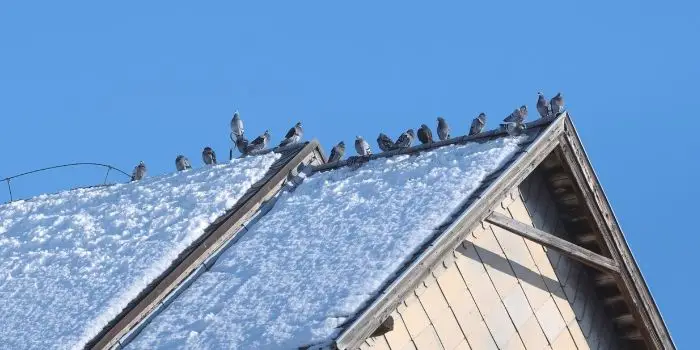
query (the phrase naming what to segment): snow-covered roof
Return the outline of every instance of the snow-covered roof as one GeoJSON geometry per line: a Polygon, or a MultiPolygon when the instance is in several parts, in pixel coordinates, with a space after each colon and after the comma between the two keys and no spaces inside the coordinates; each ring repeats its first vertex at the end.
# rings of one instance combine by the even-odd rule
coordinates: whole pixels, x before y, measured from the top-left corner
{"type": "Polygon", "coordinates": [[[284,349],[328,342],[337,336],[342,326],[352,319],[414,255],[458,211],[463,209],[466,200],[520,151],[527,136],[517,137],[500,137],[486,141],[446,146],[414,154],[373,159],[359,167],[351,166],[313,174],[292,192],[282,193],[272,209],[221,255],[213,266],[198,277],[162,311],[149,322],[126,347],[137,349],[203,348],[284,349]]]}
{"type": "Polygon", "coordinates": [[[238,159],[225,164],[145,179],[139,182],[95,188],[73,190],[0,205],[0,320],[0,348],[69,348],[80,347],[93,337],[153,280],[167,268],[180,252],[200,236],[211,223],[235,205],[251,186],[261,179],[280,156],[276,153],[238,159]]]}

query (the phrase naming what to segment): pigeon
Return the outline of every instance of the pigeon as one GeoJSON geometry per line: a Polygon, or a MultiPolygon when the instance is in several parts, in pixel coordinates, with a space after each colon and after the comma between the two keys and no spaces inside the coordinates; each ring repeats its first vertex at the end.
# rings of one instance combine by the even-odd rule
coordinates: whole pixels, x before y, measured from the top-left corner
{"type": "Polygon", "coordinates": [[[300,141],[302,137],[303,133],[301,122],[297,122],[294,127],[291,128],[287,133],[282,141],[279,146],[282,147],[289,145],[294,144],[300,141]]]}
{"type": "Polygon", "coordinates": [[[236,138],[234,142],[235,142],[237,148],[241,154],[244,154],[249,142],[245,137],[245,136],[242,135],[237,137],[236,138]]]}
{"type": "Polygon", "coordinates": [[[428,126],[424,124],[422,124],[420,128],[419,128],[417,132],[417,136],[419,140],[422,144],[428,144],[433,142],[432,133],[432,132],[428,126]]]}
{"type": "Polygon", "coordinates": [[[243,122],[239,115],[238,111],[234,112],[233,117],[231,121],[231,129],[234,136],[239,137],[243,136],[244,132],[244,129],[243,122]]]}
{"type": "Polygon", "coordinates": [[[330,156],[328,160],[329,163],[339,161],[343,156],[345,152],[345,145],[343,141],[341,141],[335,146],[331,149],[330,156]]]}
{"type": "Polygon", "coordinates": [[[523,122],[527,116],[528,112],[527,111],[527,107],[524,105],[519,108],[520,109],[515,109],[514,112],[504,119],[504,122],[509,123],[507,122],[523,123],[523,122]]]}
{"type": "Polygon", "coordinates": [[[371,149],[368,143],[360,136],[356,136],[355,144],[355,148],[357,152],[360,156],[368,156],[372,154],[371,149]]]}
{"type": "Polygon", "coordinates": [[[406,148],[411,147],[412,144],[415,137],[415,135],[413,129],[408,129],[406,132],[402,133],[394,145],[395,148],[406,148]]]}
{"type": "Polygon", "coordinates": [[[538,92],[537,109],[542,119],[543,118],[547,118],[550,114],[550,104],[541,92],[538,92]]]}
{"type": "Polygon", "coordinates": [[[522,134],[522,133],[525,129],[525,124],[516,122],[507,122],[502,124],[501,125],[501,129],[505,131],[511,136],[516,136],[522,134]]]}
{"type": "Polygon", "coordinates": [[[557,95],[553,97],[550,101],[551,112],[555,117],[564,111],[564,100],[561,94],[562,93],[557,93],[557,95]]]}
{"type": "Polygon", "coordinates": [[[205,147],[202,152],[202,156],[204,163],[208,165],[217,164],[216,155],[212,148],[210,147],[205,147]]]}
{"type": "Polygon", "coordinates": [[[440,140],[442,141],[446,140],[450,138],[450,129],[447,123],[444,118],[438,116],[437,121],[438,121],[437,132],[440,140]]]}
{"type": "Polygon", "coordinates": [[[145,165],[143,161],[141,161],[134,169],[132,173],[131,181],[138,181],[142,179],[146,176],[147,170],[145,165]]]}
{"type": "Polygon", "coordinates": [[[179,171],[183,171],[192,168],[190,163],[188,159],[184,156],[182,155],[178,155],[175,160],[176,168],[179,171]]]}
{"type": "Polygon", "coordinates": [[[391,151],[394,147],[394,142],[390,137],[383,133],[380,133],[377,139],[377,142],[380,149],[384,152],[391,151]]]}
{"type": "Polygon", "coordinates": [[[244,149],[243,155],[244,154],[248,154],[252,152],[261,150],[266,148],[269,143],[270,135],[268,130],[266,130],[263,135],[258,136],[258,137],[248,144],[244,149]]]}
{"type": "Polygon", "coordinates": [[[486,114],[482,112],[478,116],[478,117],[473,120],[470,128],[469,135],[475,135],[481,133],[485,125],[486,121],[486,114]]]}

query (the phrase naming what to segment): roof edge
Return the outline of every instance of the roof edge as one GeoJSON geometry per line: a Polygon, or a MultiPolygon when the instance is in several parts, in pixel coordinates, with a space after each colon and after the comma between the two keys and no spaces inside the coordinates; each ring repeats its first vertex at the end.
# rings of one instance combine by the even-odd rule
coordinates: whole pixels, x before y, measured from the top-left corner
{"type": "MultiPolygon", "coordinates": [[[[241,197],[242,202],[235,204],[232,211],[228,212],[207,227],[204,234],[196,240],[177,257],[165,271],[155,279],[94,337],[84,345],[84,349],[107,349],[119,344],[120,339],[158,307],[158,305],[195,271],[197,267],[235,235],[243,224],[255,211],[265,199],[278,192],[286,181],[289,174],[294,173],[299,165],[310,156],[314,157],[319,156],[321,162],[326,162],[326,157],[318,141],[315,139],[308,142],[290,159],[278,170],[268,169],[275,172],[270,178],[266,176],[257,183],[251,186],[251,190],[259,186],[255,193],[250,196],[241,197]]],[[[273,152],[277,152],[283,149],[276,148],[255,155],[273,152]]]]}
{"type": "Polygon", "coordinates": [[[613,256],[618,262],[621,268],[621,281],[632,301],[631,305],[638,306],[641,302],[641,307],[636,307],[638,315],[642,317],[641,323],[646,330],[654,347],[660,349],[672,349],[676,348],[665,322],[624,236],[621,228],[582,143],[571,118],[566,118],[565,123],[565,131],[560,138],[564,160],[568,164],[581,188],[595,224],[601,232],[607,246],[613,256]]]}
{"type": "MultiPolygon", "coordinates": [[[[551,152],[559,145],[559,137],[563,134],[568,113],[564,113],[555,119],[546,121],[551,123],[527,149],[486,189],[472,205],[468,206],[462,214],[430,243],[429,247],[425,250],[397,275],[393,279],[393,281],[371,300],[369,304],[354,321],[337,336],[334,342],[334,346],[339,349],[356,349],[398,305],[406,294],[418,285],[442,259],[447,254],[451,253],[479,223],[489,215],[495,205],[507,196],[512,188],[524,180],[544,159],[551,152]]],[[[491,136],[499,135],[495,132],[491,136]]]]}

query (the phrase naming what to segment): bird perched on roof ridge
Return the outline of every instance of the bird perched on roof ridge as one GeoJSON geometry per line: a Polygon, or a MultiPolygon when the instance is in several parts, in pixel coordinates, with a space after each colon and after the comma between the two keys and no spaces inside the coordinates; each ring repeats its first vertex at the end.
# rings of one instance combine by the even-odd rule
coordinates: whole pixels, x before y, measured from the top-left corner
{"type": "Polygon", "coordinates": [[[564,112],[564,101],[563,97],[559,91],[556,96],[553,97],[550,101],[550,105],[551,111],[554,116],[556,116],[563,112],[564,112]]]}
{"type": "Polygon", "coordinates": [[[231,123],[231,129],[233,134],[237,137],[243,136],[244,132],[244,128],[242,119],[241,119],[238,111],[235,111],[232,118],[231,123]]]}
{"type": "Polygon", "coordinates": [[[359,156],[368,156],[372,154],[371,149],[368,143],[360,136],[356,136],[355,144],[355,148],[359,156]]]}
{"type": "Polygon", "coordinates": [[[537,109],[538,113],[540,114],[541,118],[548,118],[551,112],[550,108],[550,104],[544,96],[542,92],[538,92],[537,109]]]}
{"type": "Polygon", "coordinates": [[[270,134],[268,130],[265,130],[264,134],[259,136],[247,145],[244,150],[243,154],[248,154],[255,151],[259,151],[264,149],[269,145],[270,134]]]}
{"type": "Polygon", "coordinates": [[[301,122],[297,122],[294,127],[290,128],[290,129],[285,136],[285,137],[281,142],[279,146],[282,147],[289,145],[294,144],[300,141],[303,135],[303,131],[301,122]]]}
{"type": "Polygon", "coordinates": [[[328,160],[329,163],[334,162],[341,160],[345,152],[345,146],[344,141],[340,141],[337,145],[332,148],[328,160]]]}
{"type": "Polygon", "coordinates": [[[485,125],[487,119],[486,114],[482,112],[474,119],[473,120],[470,127],[469,135],[475,135],[481,133],[485,125]]]}
{"type": "Polygon", "coordinates": [[[175,160],[176,168],[179,171],[183,171],[189,169],[193,168],[192,167],[188,159],[183,155],[178,155],[175,160]]]}
{"type": "Polygon", "coordinates": [[[390,137],[383,133],[380,133],[378,136],[377,141],[379,148],[384,152],[391,151],[394,147],[394,142],[390,137]]]}
{"type": "Polygon", "coordinates": [[[419,140],[422,144],[429,144],[433,142],[432,132],[429,127],[425,124],[422,124],[420,128],[419,128],[417,132],[417,136],[419,140]]]}
{"type": "Polygon", "coordinates": [[[522,134],[526,127],[524,123],[512,122],[505,122],[500,125],[502,130],[506,131],[510,136],[516,136],[522,134]]]}
{"type": "Polygon", "coordinates": [[[438,136],[440,141],[442,141],[446,140],[450,138],[450,129],[447,123],[443,117],[438,117],[437,120],[438,121],[437,130],[438,136]]]}
{"type": "Polygon", "coordinates": [[[527,107],[525,104],[518,109],[514,109],[516,110],[503,120],[507,123],[509,122],[522,123],[526,118],[528,114],[527,107]]]}
{"type": "Polygon", "coordinates": [[[146,176],[147,170],[145,165],[143,161],[140,161],[140,162],[134,169],[132,173],[131,181],[138,181],[142,179],[146,176]]]}
{"type": "Polygon", "coordinates": [[[247,138],[244,137],[246,136],[241,135],[240,136],[236,136],[235,141],[232,137],[232,140],[235,144],[237,149],[238,149],[241,154],[243,154],[247,151],[245,151],[248,146],[249,142],[247,138]]]}
{"type": "Polygon", "coordinates": [[[203,161],[206,165],[213,165],[217,164],[216,154],[212,148],[207,146],[203,149],[202,153],[202,157],[203,161]]]}
{"type": "Polygon", "coordinates": [[[413,129],[408,129],[406,132],[402,133],[395,143],[393,148],[406,148],[411,147],[412,144],[415,137],[415,133],[414,133],[413,129]]]}

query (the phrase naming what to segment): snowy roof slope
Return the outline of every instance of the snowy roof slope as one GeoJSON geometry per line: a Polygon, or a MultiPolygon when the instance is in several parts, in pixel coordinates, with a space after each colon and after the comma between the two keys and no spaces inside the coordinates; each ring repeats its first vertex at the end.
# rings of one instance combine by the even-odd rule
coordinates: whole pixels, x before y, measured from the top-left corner
{"type": "Polygon", "coordinates": [[[125,307],[143,288],[163,271],[180,252],[201,235],[208,226],[237,202],[252,185],[264,176],[280,154],[270,153],[260,156],[237,159],[222,165],[146,179],[140,182],[99,188],[73,190],[0,205],[0,320],[0,348],[65,348],[82,346],[125,307]]]}
{"type": "Polygon", "coordinates": [[[357,312],[412,255],[488,176],[512,158],[523,138],[502,137],[488,142],[446,146],[416,155],[405,155],[372,160],[357,169],[348,167],[316,174],[308,178],[293,193],[283,193],[273,208],[234,245],[224,252],[210,270],[204,273],[167,308],[154,318],[128,346],[135,349],[168,348],[195,348],[286,349],[331,340],[338,332],[338,327],[357,312]]]}

